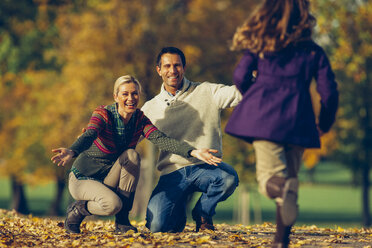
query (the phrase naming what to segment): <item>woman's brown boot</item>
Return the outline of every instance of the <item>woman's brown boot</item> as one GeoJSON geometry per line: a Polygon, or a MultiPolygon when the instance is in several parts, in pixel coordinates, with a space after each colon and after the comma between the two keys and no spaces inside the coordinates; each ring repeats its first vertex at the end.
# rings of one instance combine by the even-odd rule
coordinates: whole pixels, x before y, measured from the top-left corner
{"type": "Polygon", "coordinates": [[[132,192],[129,197],[123,196],[125,195],[118,194],[120,198],[122,201],[122,207],[120,211],[115,215],[115,232],[118,233],[125,233],[130,230],[133,230],[134,232],[138,232],[138,230],[136,227],[132,226],[129,220],[129,213],[132,208],[134,199],[135,192],[132,192]]]}
{"type": "Polygon", "coordinates": [[[65,229],[70,233],[80,233],[80,225],[83,220],[86,216],[91,215],[87,208],[87,201],[80,200],[75,202],[74,202],[68,206],[66,219],[64,225],[65,229]]]}
{"type": "Polygon", "coordinates": [[[276,215],[276,231],[273,244],[272,243],[272,248],[287,248],[289,244],[290,240],[289,236],[290,236],[292,226],[285,226],[283,223],[281,216],[281,207],[277,202],[276,215]]]}
{"type": "Polygon", "coordinates": [[[286,178],[274,176],[267,181],[266,186],[266,190],[270,198],[275,199],[277,203],[281,206],[280,211],[282,221],[285,226],[290,226],[294,224],[296,220],[298,214],[297,195],[298,187],[299,183],[297,178],[286,178]]]}

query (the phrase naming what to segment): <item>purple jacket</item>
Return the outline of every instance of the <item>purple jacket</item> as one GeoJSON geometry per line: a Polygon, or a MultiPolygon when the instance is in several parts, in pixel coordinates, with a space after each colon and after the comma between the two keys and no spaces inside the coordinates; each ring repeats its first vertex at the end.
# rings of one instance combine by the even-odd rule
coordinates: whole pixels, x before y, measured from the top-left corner
{"type": "Polygon", "coordinates": [[[338,96],[337,85],[328,59],[323,49],[311,40],[295,45],[289,46],[278,52],[266,53],[263,59],[247,50],[234,71],[234,83],[243,95],[243,99],[234,110],[225,129],[226,133],[243,139],[250,142],[256,139],[264,139],[283,144],[293,144],[305,147],[320,147],[320,142],[309,90],[309,85],[314,77],[317,83],[317,90],[321,98],[321,107],[318,126],[324,133],[329,130],[334,121],[338,105],[338,96]],[[254,84],[252,73],[256,69],[257,75],[254,84]]]}

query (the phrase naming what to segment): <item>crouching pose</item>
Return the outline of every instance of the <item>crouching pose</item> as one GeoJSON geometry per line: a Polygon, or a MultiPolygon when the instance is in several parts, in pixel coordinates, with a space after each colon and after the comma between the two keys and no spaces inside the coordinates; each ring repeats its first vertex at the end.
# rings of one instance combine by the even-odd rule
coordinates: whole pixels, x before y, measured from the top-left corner
{"type": "MultiPolygon", "coordinates": [[[[221,110],[236,106],[241,99],[241,95],[235,86],[230,86],[207,82],[193,82],[187,79],[184,75],[186,71],[186,59],[184,53],[176,47],[163,47],[158,54],[156,69],[163,82],[158,95],[144,104],[142,109],[153,123],[162,131],[171,137],[182,140],[186,140],[196,147],[211,147],[218,150],[217,157],[222,155],[221,110]]],[[[183,232],[187,221],[187,203],[190,196],[197,192],[202,192],[191,213],[196,225],[196,231],[203,230],[215,230],[212,219],[216,212],[217,203],[224,201],[233,194],[239,182],[238,174],[232,166],[222,162],[215,167],[192,158],[183,158],[165,151],[161,151],[157,164],[157,168],[161,174],[158,182],[150,197],[147,209],[146,220],[146,226],[153,232],[183,232]]]]}
{"type": "Polygon", "coordinates": [[[50,159],[59,166],[64,166],[76,157],[69,175],[69,190],[75,201],[68,207],[65,223],[65,229],[71,233],[80,233],[80,224],[87,215],[97,215],[106,216],[115,215],[115,232],[124,232],[131,230],[138,231],[131,224],[127,216],[132,207],[140,170],[140,158],[138,153],[134,150],[141,135],[148,139],[161,149],[180,155],[187,158],[194,157],[212,165],[222,162],[220,158],[213,156],[210,152],[218,152],[212,149],[196,149],[188,144],[168,137],[156,128],[137,106],[139,102],[141,87],[139,82],[133,76],[127,75],[118,78],[115,83],[113,96],[116,103],[110,105],[97,107],[93,113],[85,132],[68,148],[60,148],[51,150],[57,154],[50,159]]]}

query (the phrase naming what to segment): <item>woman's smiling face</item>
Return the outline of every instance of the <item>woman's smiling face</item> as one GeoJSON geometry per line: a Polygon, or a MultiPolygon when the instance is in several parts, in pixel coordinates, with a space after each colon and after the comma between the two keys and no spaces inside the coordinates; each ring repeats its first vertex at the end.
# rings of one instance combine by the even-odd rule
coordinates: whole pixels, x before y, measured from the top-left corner
{"type": "Polygon", "coordinates": [[[135,83],[131,82],[127,83],[125,83],[119,86],[118,90],[116,95],[114,95],[115,102],[119,103],[118,104],[118,109],[119,113],[125,120],[129,120],[131,116],[135,111],[137,108],[139,101],[139,91],[138,87],[135,83]]]}

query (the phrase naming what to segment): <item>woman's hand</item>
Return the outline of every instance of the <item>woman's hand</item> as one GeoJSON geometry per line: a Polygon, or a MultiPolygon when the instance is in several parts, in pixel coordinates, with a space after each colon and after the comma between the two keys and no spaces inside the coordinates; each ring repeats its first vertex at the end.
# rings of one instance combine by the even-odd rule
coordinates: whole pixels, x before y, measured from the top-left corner
{"type": "Polygon", "coordinates": [[[190,155],[211,165],[219,166],[217,164],[222,162],[222,159],[214,156],[210,153],[216,153],[219,151],[214,149],[210,149],[202,148],[204,149],[200,149],[192,150],[190,154],[190,155]]]}
{"type": "Polygon", "coordinates": [[[72,150],[65,148],[60,148],[56,149],[54,149],[51,151],[59,154],[57,154],[51,158],[51,161],[59,166],[64,166],[69,163],[74,156],[75,154],[72,150]]]}
{"type": "Polygon", "coordinates": [[[325,133],[321,130],[319,126],[317,124],[317,128],[319,135],[319,137],[323,136],[325,133]]]}

